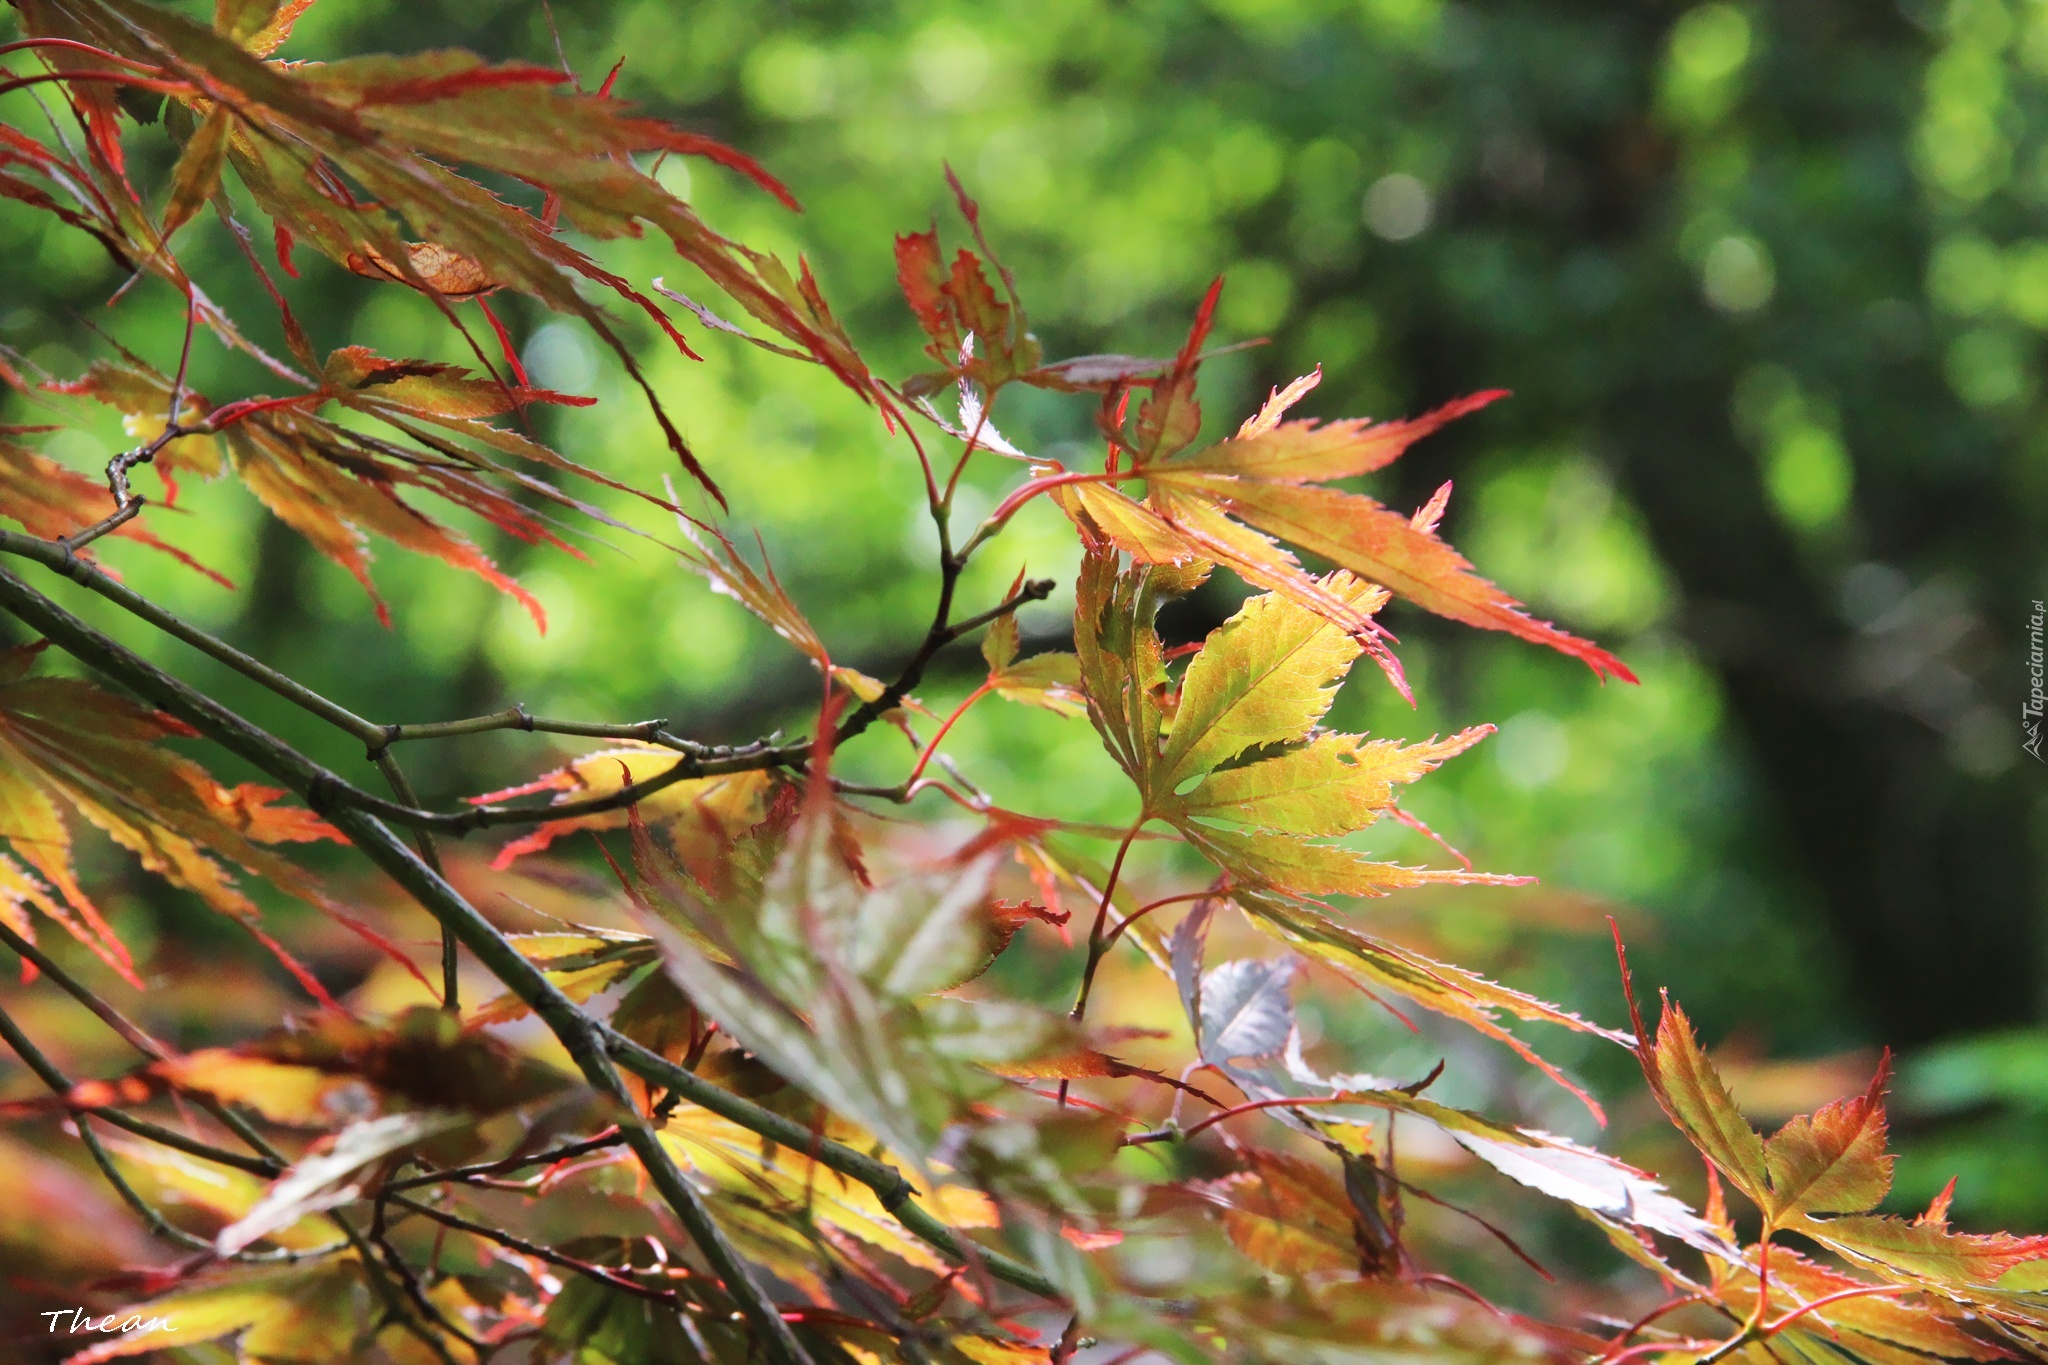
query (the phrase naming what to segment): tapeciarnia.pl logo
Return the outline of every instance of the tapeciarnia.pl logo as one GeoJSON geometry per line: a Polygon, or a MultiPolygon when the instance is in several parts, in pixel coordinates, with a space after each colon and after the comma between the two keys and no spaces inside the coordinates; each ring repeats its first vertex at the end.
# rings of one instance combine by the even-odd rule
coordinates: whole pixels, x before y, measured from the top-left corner
{"type": "Polygon", "coordinates": [[[2030,682],[2029,694],[2022,708],[2023,748],[2039,761],[2047,762],[2042,751],[2044,705],[2048,705],[2048,695],[2044,695],[2044,619],[2048,619],[2048,605],[2037,599],[2032,604],[2032,614],[2029,625],[2029,648],[2027,666],[2030,682]]]}

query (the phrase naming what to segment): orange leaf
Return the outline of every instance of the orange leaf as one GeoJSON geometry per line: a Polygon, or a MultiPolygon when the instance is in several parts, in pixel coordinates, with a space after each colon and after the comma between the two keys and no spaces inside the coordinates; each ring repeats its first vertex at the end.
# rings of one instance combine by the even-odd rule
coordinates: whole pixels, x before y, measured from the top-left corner
{"type": "Polygon", "coordinates": [[[1882,1098],[1890,1075],[1890,1056],[1885,1054],[1866,1094],[1827,1104],[1812,1115],[1792,1118],[1764,1144],[1769,1175],[1772,1218],[1781,1220],[1796,1215],[1863,1212],[1875,1207],[1890,1190],[1893,1159],[1886,1154],[1887,1128],[1882,1098]]]}
{"type": "Polygon", "coordinates": [[[1472,571],[1472,565],[1448,544],[1366,497],[1333,490],[1215,475],[1157,471],[1151,477],[1216,505],[1259,528],[1348,568],[1439,615],[1550,646],[1583,661],[1599,675],[1637,681],[1631,670],[1612,654],[1534,617],[1500,589],[1472,571]]]}
{"type": "Polygon", "coordinates": [[[1688,1017],[1667,995],[1655,1040],[1638,1042],[1638,1056],[1654,1093],[1678,1129],[1741,1191],[1767,1213],[1772,1206],[1765,1148],[1762,1140],[1739,1111],[1711,1061],[1698,1042],[1688,1017]]]}

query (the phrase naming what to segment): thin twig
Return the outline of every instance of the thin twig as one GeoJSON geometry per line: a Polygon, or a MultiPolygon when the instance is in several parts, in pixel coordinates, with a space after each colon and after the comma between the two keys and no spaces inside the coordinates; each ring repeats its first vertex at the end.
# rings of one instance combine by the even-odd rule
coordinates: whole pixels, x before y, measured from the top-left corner
{"type": "MultiPolygon", "coordinates": [[[[461,1012],[458,946],[453,934],[443,926],[441,935],[442,1009],[459,1018],[461,1012]]],[[[386,749],[374,751],[374,759],[396,798],[409,806],[418,807],[420,803],[417,795],[398,760],[386,749]]],[[[422,859],[436,875],[442,875],[444,870],[433,835],[424,829],[415,832],[415,844],[422,859]]]]}
{"type": "MultiPolygon", "coordinates": [[[[156,1062],[174,1057],[173,1051],[126,1018],[11,927],[0,921],[0,941],[36,966],[37,970],[90,1010],[135,1049],[156,1062]]],[[[202,1092],[194,1098],[206,1111],[220,1121],[262,1157],[272,1173],[283,1170],[289,1163],[252,1126],[215,1097],[202,1092]]]]}
{"type": "Polygon", "coordinates": [[[370,1242],[382,1253],[388,1267],[413,1307],[427,1323],[449,1333],[475,1351],[483,1350],[486,1344],[449,1319],[429,1297],[416,1272],[389,1240],[387,1221],[388,1194],[382,1190],[373,1203],[372,1221],[367,1235],[370,1242]]]}
{"type": "Polygon", "coordinates": [[[470,1220],[401,1194],[393,1193],[388,1201],[453,1229],[491,1240],[519,1253],[587,1277],[625,1293],[663,1303],[673,1307],[678,1306],[678,1295],[673,1291],[652,1289],[627,1276],[607,1268],[573,1258],[539,1244],[529,1242],[509,1232],[470,1220]]]}
{"type": "Polygon", "coordinates": [[[624,1144],[625,1138],[615,1127],[606,1134],[539,1153],[511,1156],[498,1161],[436,1171],[387,1183],[384,1188],[394,1191],[441,1183],[466,1181],[476,1177],[490,1176],[535,1165],[551,1165],[596,1151],[612,1149],[624,1144]]]}
{"type": "MultiPolygon", "coordinates": [[[[80,1139],[103,1174],[123,1200],[142,1218],[152,1233],[189,1250],[201,1251],[215,1258],[214,1244],[172,1225],[130,1185],[90,1127],[90,1118],[97,1117],[137,1130],[121,1120],[128,1116],[96,1108],[81,1110],[74,1116],[80,1139]]],[[[69,1095],[73,1083],[52,1063],[4,1010],[0,1010],[0,1035],[44,1085],[60,1096],[69,1095]]],[[[312,1259],[338,1249],[332,1246],[298,1251],[285,1249],[269,1252],[237,1252],[231,1259],[253,1262],[282,1262],[312,1259]]],[[[168,1143],[198,1155],[230,1165],[247,1167],[231,1153],[217,1152],[197,1143],[168,1143]]],[[[153,1130],[155,1125],[140,1124],[153,1130]]]]}
{"type": "Polygon", "coordinates": [[[1105,938],[1105,925],[1115,890],[1130,848],[1149,817],[1142,816],[1129,829],[1119,846],[1102,892],[1095,919],[1091,928],[1088,945],[1088,954],[1076,1001],[1071,1011],[1071,1017],[1078,1021],[1084,1016],[1098,967],[1113,938],[1105,938]]]}

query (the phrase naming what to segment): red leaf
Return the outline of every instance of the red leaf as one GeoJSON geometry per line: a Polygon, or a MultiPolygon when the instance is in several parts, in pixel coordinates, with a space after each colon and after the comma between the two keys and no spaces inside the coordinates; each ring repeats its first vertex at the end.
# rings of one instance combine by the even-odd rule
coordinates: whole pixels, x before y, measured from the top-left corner
{"type": "Polygon", "coordinates": [[[924,233],[898,235],[895,248],[899,284],[909,305],[923,329],[933,340],[932,352],[949,367],[956,362],[960,339],[945,293],[947,280],[941,261],[939,239],[935,228],[924,233]]]}

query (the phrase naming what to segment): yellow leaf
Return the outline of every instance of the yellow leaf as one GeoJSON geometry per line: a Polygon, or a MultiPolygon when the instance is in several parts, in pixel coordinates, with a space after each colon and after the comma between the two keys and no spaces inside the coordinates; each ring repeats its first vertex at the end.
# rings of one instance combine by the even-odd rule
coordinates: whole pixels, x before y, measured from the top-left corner
{"type": "Polygon", "coordinates": [[[247,1105],[276,1123],[311,1128],[329,1128],[376,1111],[377,1093],[359,1077],[247,1056],[227,1049],[206,1049],[177,1059],[153,1064],[151,1070],[178,1088],[205,1092],[227,1102],[247,1105]]]}
{"type": "MultiPolygon", "coordinates": [[[[1167,791],[1253,746],[1301,739],[1326,713],[1342,680],[1362,650],[1356,642],[1322,616],[1275,594],[1252,597],[1205,642],[1186,670],[1170,739],[1160,760],[1167,791]]],[[[1346,573],[1323,580],[1326,588],[1347,603],[1371,611],[1376,591],[1346,573]]]]}
{"type": "MultiPolygon", "coordinates": [[[[727,1194],[791,1211],[808,1207],[811,1217],[922,1268],[943,1274],[948,1264],[886,1212],[872,1189],[815,1163],[797,1149],[765,1147],[758,1135],[694,1105],[681,1106],[661,1133],[664,1143],[685,1163],[727,1194]]],[[[958,1228],[997,1226],[995,1204],[979,1192],[959,1185],[942,1185],[919,1194],[919,1203],[947,1225],[958,1228]]],[[[828,1125],[827,1135],[863,1148],[874,1140],[835,1123],[828,1125]]]]}
{"type": "Polygon", "coordinates": [[[1078,659],[1072,653],[1048,652],[1020,661],[1012,661],[990,675],[988,684],[997,695],[1007,700],[1037,706],[1061,715],[1076,716],[1086,713],[1086,701],[1081,691],[1078,659]]]}
{"type": "MultiPolygon", "coordinates": [[[[1493,727],[1480,725],[1443,740],[1410,745],[1343,734],[1326,734],[1279,756],[1209,773],[1194,790],[1176,802],[1180,818],[1212,820],[1304,837],[1335,836],[1366,828],[1394,804],[1394,783],[1411,783],[1492,732],[1493,727]]],[[[1186,689],[1177,726],[1188,713],[1186,689]]]]}
{"type": "Polygon", "coordinates": [[[1096,484],[1072,484],[1053,489],[1049,495],[1078,523],[1083,523],[1119,550],[1131,555],[1137,563],[1180,564],[1199,557],[1198,552],[1176,528],[1147,508],[1116,491],[1096,484]]]}
{"type": "MultiPolygon", "coordinates": [[[[678,781],[642,798],[637,804],[639,818],[649,824],[666,826],[682,852],[713,851],[765,817],[774,777],[760,770],[678,781]]],[[[556,805],[607,796],[670,771],[683,756],[658,745],[628,743],[581,756],[531,782],[469,798],[472,804],[483,805],[544,791],[553,791],[556,805]]],[[[543,850],[563,834],[581,829],[623,829],[633,818],[626,809],[543,822],[534,831],[504,844],[491,863],[495,871],[504,869],[521,856],[543,850]]]]}
{"type": "Polygon", "coordinates": [[[331,1269],[301,1269],[253,1275],[210,1287],[183,1292],[128,1307],[95,1320],[104,1322],[110,1316],[114,1328],[133,1321],[136,1325],[124,1335],[102,1341],[68,1358],[65,1365],[96,1365],[100,1361],[158,1351],[173,1346],[192,1346],[237,1332],[283,1310],[294,1292],[335,1274],[331,1269]]]}
{"type": "MultiPolygon", "coordinates": [[[[260,1200],[266,1189],[265,1182],[245,1172],[202,1161],[165,1147],[110,1134],[100,1139],[130,1182],[148,1201],[160,1205],[181,1205],[202,1211],[211,1225],[204,1230],[209,1234],[241,1218],[260,1200]]],[[[335,1229],[309,1218],[270,1235],[269,1240],[282,1247],[302,1249],[324,1246],[336,1241],[335,1229]]]]}

